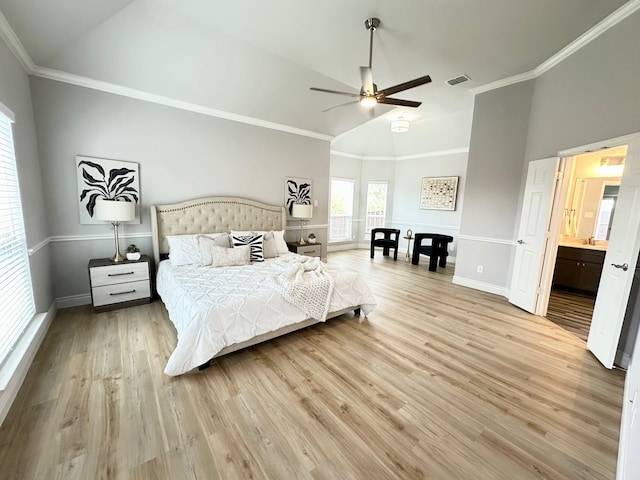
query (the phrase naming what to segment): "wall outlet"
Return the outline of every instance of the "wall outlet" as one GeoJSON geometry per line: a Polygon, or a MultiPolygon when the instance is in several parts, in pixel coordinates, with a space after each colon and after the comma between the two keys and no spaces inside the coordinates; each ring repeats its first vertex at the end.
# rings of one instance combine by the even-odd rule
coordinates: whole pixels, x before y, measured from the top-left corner
{"type": "Polygon", "coordinates": [[[481,273],[482,275],[483,271],[483,265],[477,265],[477,273],[481,273]]]}

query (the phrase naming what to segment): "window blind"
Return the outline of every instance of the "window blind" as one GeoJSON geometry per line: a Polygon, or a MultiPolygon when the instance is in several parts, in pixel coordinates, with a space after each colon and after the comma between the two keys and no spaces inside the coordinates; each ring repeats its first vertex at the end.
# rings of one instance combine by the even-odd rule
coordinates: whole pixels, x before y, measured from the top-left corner
{"type": "Polygon", "coordinates": [[[0,130],[0,366],[2,365],[35,313],[35,305],[33,295],[26,242],[24,223],[17,172],[12,130],[12,119],[6,115],[7,109],[0,102],[0,130]]]}

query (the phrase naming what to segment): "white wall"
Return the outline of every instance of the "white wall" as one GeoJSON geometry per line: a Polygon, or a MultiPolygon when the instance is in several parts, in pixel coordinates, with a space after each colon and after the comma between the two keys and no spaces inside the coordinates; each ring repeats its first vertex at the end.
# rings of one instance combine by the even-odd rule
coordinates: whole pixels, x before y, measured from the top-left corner
{"type": "MultiPolygon", "coordinates": [[[[326,227],[328,222],[329,142],[226,120],[34,77],[31,82],[44,182],[44,196],[53,239],[51,260],[56,297],[65,298],[89,295],[87,264],[90,259],[111,256],[114,250],[110,226],[80,225],[79,220],[75,165],[75,155],[80,155],[139,162],[142,210],[141,225],[127,225],[122,244],[136,242],[145,253],[151,253],[149,206],[156,203],[168,203],[209,195],[243,196],[267,203],[284,204],[284,177],[289,176],[313,179],[313,198],[319,202],[309,226],[316,233],[320,242],[326,245],[326,227]],[[102,240],[92,238],[98,235],[107,236],[102,240]]],[[[289,232],[290,239],[296,232],[289,232]]]]}

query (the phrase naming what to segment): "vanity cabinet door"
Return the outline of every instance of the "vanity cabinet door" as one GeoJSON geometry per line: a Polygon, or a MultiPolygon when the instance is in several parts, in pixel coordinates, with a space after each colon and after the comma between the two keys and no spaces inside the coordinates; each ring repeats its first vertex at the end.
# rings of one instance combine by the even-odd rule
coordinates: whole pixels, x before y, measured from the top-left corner
{"type": "Polygon", "coordinates": [[[597,292],[604,264],[600,263],[585,262],[581,264],[578,279],[578,283],[576,287],[577,288],[588,291],[595,294],[597,292]]]}
{"type": "Polygon", "coordinates": [[[598,288],[603,266],[605,252],[560,246],[558,252],[553,280],[554,287],[565,288],[573,290],[578,290],[595,294],[598,288]]]}
{"type": "Polygon", "coordinates": [[[578,280],[579,269],[579,265],[577,261],[564,258],[558,257],[556,263],[553,281],[554,286],[559,287],[576,288],[578,280]]]}

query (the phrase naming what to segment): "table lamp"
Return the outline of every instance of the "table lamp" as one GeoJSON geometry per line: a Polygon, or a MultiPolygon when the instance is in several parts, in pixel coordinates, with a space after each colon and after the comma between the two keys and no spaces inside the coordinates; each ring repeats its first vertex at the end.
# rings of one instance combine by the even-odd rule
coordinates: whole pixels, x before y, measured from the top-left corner
{"type": "Polygon", "coordinates": [[[114,229],[115,239],[115,255],[110,259],[114,262],[121,262],[126,258],[119,252],[119,226],[121,222],[133,221],[135,218],[135,203],[126,201],[121,201],[105,199],[101,199],[96,202],[95,219],[105,221],[112,223],[114,229]]]}
{"type": "Polygon", "coordinates": [[[303,237],[303,231],[304,225],[306,221],[312,218],[313,214],[313,206],[304,204],[293,204],[292,207],[291,217],[294,218],[300,219],[301,225],[300,239],[299,244],[304,246],[306,243],[303,237]]]}

